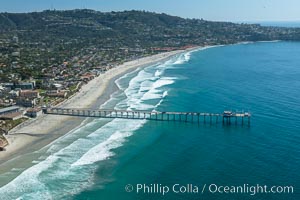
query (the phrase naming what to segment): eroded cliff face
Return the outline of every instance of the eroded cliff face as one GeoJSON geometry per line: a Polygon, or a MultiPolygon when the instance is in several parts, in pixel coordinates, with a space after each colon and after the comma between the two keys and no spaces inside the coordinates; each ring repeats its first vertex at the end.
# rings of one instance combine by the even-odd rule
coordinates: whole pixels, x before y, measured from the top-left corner
{"type": "Polygon", "coordinates": [[[9,144],[5,137],[1,135],[0,136],[0,151],[6,150],[5,149],[5,147],[9,144]]]}

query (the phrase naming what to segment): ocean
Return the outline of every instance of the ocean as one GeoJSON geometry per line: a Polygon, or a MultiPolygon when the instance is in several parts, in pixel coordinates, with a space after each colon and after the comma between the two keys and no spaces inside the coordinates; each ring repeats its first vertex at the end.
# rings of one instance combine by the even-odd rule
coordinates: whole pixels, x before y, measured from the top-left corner
{"type": "MultiPolygon", "coordinates": [[[[252,112],[251,126],[212,124],[185,123],[122,119],[96,119],[84,121],[82,125],[57,140],[34,161],[34,165],[21,173],[12,181],[0,189],[1,199],[72,199],[76,200],[111,199],[214,199],[218,200],[245,199],[258,199],[263,200],[276,199],[300,199],[300,193],[300,91],[300,42],[259,42],[204,48],[178,55],[167,61],[135,70],[119,78],[116,82],[119,89],[101,108],[109,108],[139,110],[174,111],[220,113],[226,110],[252,112]],[[252,188],[259,185],[270,188],[276,186],[276,193],[271,192],[265,193],[252,188]],[[247,189],[242,192],[224,192],[226,186],[232,188],[240,186],[247,189]],[[285,186],[292,186],[293,193],[282,192],[285,186]]],[[[0,178],[4,178],[13,174],[3,174],[0,178]]]]}
{"type": "Polygon", "coordinates": [[[240,21],[236,22],[239,23],[256,24],[260,24],[262,26],[268,26],[279,27],[296,28],[300,28],[300,21],[240,21]]]}
{"type": "Polygon", "coordinates": [[[269,21],[270,22],[257,22],[263,26],[269,26],[284,27],[295,28],[299,28],[300,26],[300,22],[298,21],[289,21],[275,22],[277,21],[273,22],[269,21]]]}

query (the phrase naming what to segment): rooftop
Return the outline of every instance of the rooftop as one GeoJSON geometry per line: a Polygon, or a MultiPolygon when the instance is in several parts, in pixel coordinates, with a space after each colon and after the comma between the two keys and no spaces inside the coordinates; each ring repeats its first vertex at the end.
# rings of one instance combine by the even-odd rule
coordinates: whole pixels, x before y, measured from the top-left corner
{"type": "Polygon", "coordinates": [[[5,112],[7,112],[13,110],[20,109],[20,107],[16,106],[13,106],[9,107],[0,109],[0,113],[5,112]]]}
{"type": "Polygon", "coordinates": [[[0,119],[8,119],[9,120],[22,116],[22,112],[14,112],[16,113],[4,114],[6,115],[1,115],[0,119]]]}

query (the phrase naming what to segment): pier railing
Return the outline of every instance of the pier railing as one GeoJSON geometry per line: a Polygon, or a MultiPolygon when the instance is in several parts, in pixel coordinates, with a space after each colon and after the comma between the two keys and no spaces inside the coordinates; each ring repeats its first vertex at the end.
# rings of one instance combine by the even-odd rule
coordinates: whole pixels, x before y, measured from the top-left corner
{"type": "Polygon", "coordinates": [[[228,125],[235,124],[246,125],[250,126],[251,113],[245,112],[237,112],[225,111],[221,114],[212,113],[190,112],[163,112],[153,111],[131,110],[124,110],[102,109],[97,110],[91,109],[86,109],[64,108],[44,108],[43,111],[44,114],[61,115],[73,116],[84,117],[107,118],[112,118],[135,119],[141,119],[161,121],[172,121],[187,122],[206,123],[213,124],[222,123],[228,125]]]}

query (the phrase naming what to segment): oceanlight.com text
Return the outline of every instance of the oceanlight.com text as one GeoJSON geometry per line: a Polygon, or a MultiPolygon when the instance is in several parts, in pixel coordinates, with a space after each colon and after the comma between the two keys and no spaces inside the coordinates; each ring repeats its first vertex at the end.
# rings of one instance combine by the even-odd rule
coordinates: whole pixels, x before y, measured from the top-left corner
{"type": "Polygon", "coordinates": [[[227,185],[209,184],[198,185],[194,184],[179,184],[177,183],[172,185],[156,184],[134,184],[136,185],[128,184],[125,187],[125,191],[129,193],[133,192],[137,194],[157,194],[166,195],[171,193],[176,194],[202,194],[206,193],[215,194],[247,194],[253,196],[257,194],[294,194],[294,186],[272,186],[262,185],[258,184],[254,185],[247,184],[231,186],[227,185]]]}
{"type": "MultiPolygon", "coordinates": [[[[214,184],[210,184],[207,189],[210,193],[229,194],[248,194],[252,196],[258,194],[293,194],[294,192],[294,187],[292,186],[270,186],[257,184],[255,185],[244,184],[239,186],[225,186],[214,184]]],[[[205,187],[206,189],[206,184],[205,187]]]]}

